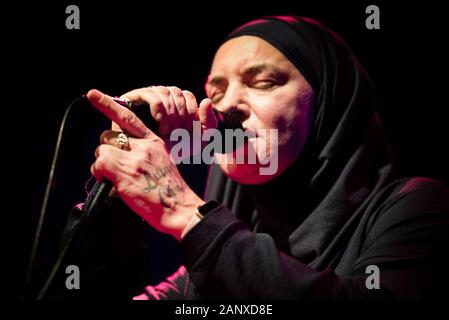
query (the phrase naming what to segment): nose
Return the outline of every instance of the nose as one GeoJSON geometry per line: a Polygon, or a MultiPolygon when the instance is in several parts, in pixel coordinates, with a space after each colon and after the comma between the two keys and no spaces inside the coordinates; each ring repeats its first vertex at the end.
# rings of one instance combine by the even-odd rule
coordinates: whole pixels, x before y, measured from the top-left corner
{"type": "Polygon", "coordinates": [[[227,89],[223,97],[216,106],[217,109],[222,112],[236,114],[243,121],[250,117],[251,110],[249,102],[244,86],[240,84],[230,84],[227,89]]]}

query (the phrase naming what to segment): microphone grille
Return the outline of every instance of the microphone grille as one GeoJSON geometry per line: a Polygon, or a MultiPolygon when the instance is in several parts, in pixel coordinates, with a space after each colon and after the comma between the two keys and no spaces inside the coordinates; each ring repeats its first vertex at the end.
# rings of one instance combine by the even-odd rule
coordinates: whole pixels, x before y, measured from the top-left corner
{"type": "Polygon", "coordinates": [[[242,121],[243,123],[243,114],[239,112],[221,112],[220,115],[221,120],[220,118],[219,128],[221,125],[222,129],[234,129],[232,130],[238,129],[242,129],[243,131],[242,121]]]}

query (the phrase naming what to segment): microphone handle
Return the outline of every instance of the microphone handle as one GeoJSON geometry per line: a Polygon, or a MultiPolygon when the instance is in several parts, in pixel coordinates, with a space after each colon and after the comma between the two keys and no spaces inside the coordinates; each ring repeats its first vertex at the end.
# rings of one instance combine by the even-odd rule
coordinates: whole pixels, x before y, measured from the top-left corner
{"type": "Polygon", "coordinates": [[[104,178],[100,181],[97,181],[88,196],[84,205],[84,212],[82,218],[84,222],[83,228],[79,233],[86,232],[95,220],[98,212],[104,204],[108,197],[111,190],[112,190],[113,184],[110,180],[104,178]]]}

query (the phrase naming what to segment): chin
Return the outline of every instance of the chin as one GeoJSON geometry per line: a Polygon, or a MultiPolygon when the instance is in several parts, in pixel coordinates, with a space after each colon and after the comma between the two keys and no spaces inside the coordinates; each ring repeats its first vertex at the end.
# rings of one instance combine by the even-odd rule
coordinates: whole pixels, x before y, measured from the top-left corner
{"type": "Polygon", "coordinates": [[[273,175],[261,175],[259,170],[263,167],[258,164],[220,164],[220,166],[226,176],[238,183],[246,185],[256,185],[265,183],[270,181],[279,175],[278,173],[273,175]]]}
{"type": "MultiPolygon", "coordinates": [[[[262,158],[254,151],[256,144],[257,138],[255,139],[250,139],[241,146],[235,151],[229,154],[216,154],[216,159],[226,176],[235,181],[241,184],[251,185],[262,184],[267,182],[273,179],[281,173],[278,167],[278,152],[265,154],[262,158]],[[263,159],[271,158],[272,156],[276,157],[275,166],[271,173],[266,171],[267,167],[266,162],[263,164],[258,160],[263,159]],[[240,159],[244,161],[238,161],[238,155],[240,155],[240,159]],[[252,152],[252,157],[248,155],[252,152]],[[249,159],[253,159],[250,162],[249,159]]],[[[267,164],[271,167],[271,163],[267,164]]]]}

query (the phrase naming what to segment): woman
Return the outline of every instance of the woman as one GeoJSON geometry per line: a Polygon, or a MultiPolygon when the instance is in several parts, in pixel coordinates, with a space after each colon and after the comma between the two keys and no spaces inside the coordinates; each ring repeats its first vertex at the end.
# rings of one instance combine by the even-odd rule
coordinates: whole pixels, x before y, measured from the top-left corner
{"type": "MultiPolygon", "coordinates": [[[[133,211],[158,230],[170,234],[180,241],[185,258],[185,266],[158,286],[149,286],[134,299],[186,299],[232,298],[273,299],[392,299],[441,297],[447,282],[448,252],[445,248],[449,232],[449,192],[443,185],[430,179],[414,178],[395,180],[389,150],[374,108],[375,104],[371,82],[348,46],[330,30],[314,20],[297,17],[268,17],[249,22],[230,34],[217,51],[206,86],[208,96],[197,109],[194,97],[189,93],[173,87],[150,87],[129,92],[123,96],[135,102],[148,102],[154,117],[159,120],[162,137],[177,128],[188,127],[193,120],[200,119],[204,129],[216,125],[212,107],[221,111],[238,113],[243,120],[243,127],[249,130],[278,129],[277,153],[278,165],[276,174],[260,175],[261,164],[225,164],[225,155],[218,155],[219,164],[211,167],[205,200],[201,199],[185,183],[170,159],[167,144],[106,96],[95,90],[88,93],[89,101],[120,127],[103,135],[91,172],[98,179],[107,178],[113,182],[119,196],[133,211]],[[125,144],[117,144],[119,128],[132,136],[125,144]],[[375,278],[370,278],[371,270],[376,270],[375,278]]],[[[261,134],[247,143],[255,148],[258,139],[271,143],[261,134]]]]}

